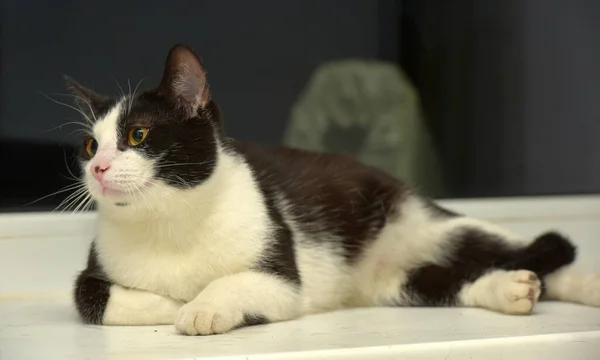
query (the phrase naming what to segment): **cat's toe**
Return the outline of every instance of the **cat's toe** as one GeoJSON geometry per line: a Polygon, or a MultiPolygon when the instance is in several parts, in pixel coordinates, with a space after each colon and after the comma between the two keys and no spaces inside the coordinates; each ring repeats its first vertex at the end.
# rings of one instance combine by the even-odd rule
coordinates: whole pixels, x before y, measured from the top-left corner
{"type": "Polygon", "coordinates": [[[503,297],[501,304],[501,311],[508,314],[523,315],[531,313],[541,293],[541,284],[537,276],[533,272],[525,270],[509,271],[501,280],[497,285],[497,287],[503,297]]]}
{"type": "Polygon", "coordinates": [[[175,324],[175,326],[178,332],[185,335],[208,335],[225,333],[241,325],[244,320],[243,313],[239,311],[224,309],[209,303],[195,302],[191,302],[182,307],[179,311],[175,324]]]}

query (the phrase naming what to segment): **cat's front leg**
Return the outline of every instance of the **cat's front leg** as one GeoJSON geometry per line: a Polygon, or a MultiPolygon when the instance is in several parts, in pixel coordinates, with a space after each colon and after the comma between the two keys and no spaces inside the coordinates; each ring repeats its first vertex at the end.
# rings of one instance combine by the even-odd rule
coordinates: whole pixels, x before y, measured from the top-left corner
{"type": "Polygon", "coordinates": [[[298,286],[280,277],[274,275],[256,271],[248,271],[218,279],[209,284],[196,298],[179,310],[175,324],[176,329],[181,333],[187,335],[207,335],[223,333],[239,327],[261,324],[292,319],[300,315],[300,294],[298,286]]]}
{"type": "Polygon", "coordinates": [[[183,303],[167,297],[142,290],[128,289],[101,279],[82,275],[78,279],[75,291],[75,299],[76,307],[81,318],[85,323],[101,325],[165,325],[172,324],[178,311],[183,303]]]}
{"type": "Polygon", "coordinates": [[[178,311],[184,303],[158,294],[141,290],[125,288],[112,282],[106,275],[97,259],[94,245],[91,246],[87,268],[78,275],[74,290],[74,300],[76,308],[83,322],[98,325],[163,325],[172,324],[178,311]]]}

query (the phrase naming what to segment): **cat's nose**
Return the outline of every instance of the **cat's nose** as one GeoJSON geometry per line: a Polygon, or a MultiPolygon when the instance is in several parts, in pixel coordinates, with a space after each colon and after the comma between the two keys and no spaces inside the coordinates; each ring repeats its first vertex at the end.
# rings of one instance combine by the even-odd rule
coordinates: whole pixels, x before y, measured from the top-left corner
{"type": "Polygon", "coordinates": [[[110,168],[110,164],[106,163],[101,163],[103,164],[97,164],[91,168],[92,175],[99,181],[102,181],[102,179],[107,170],[110,168]]]}

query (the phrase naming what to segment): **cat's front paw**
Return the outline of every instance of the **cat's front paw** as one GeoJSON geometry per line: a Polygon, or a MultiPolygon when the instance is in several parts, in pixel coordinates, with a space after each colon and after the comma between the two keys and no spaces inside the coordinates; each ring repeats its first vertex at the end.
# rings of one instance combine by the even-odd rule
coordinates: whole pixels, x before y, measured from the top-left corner
{"type": "Polygon", "coordinates": [[[244,323],[244,314],[241,310],[237,309],[228,308],[205,302],[192,301],[181,308],[176,316],[175,326],[178,332],[185,335],[203,335],[222,334],[240,326],[244,323]]]}

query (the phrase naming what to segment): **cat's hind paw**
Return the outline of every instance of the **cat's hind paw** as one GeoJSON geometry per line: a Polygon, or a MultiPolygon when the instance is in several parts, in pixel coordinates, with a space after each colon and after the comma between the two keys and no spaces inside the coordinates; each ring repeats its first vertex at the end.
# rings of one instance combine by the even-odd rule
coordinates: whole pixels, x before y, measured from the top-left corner
{"type": "Polygon", "coordinates": [[[507,314],[520,315],[530,314],[539,298],[541,291],[541,283],[536,274],[527,270],[518,270],[516,271],[510,271],[503,273],[499,273],[495,286],[496,294],[498,297],[499,310],[507,314]]]}

